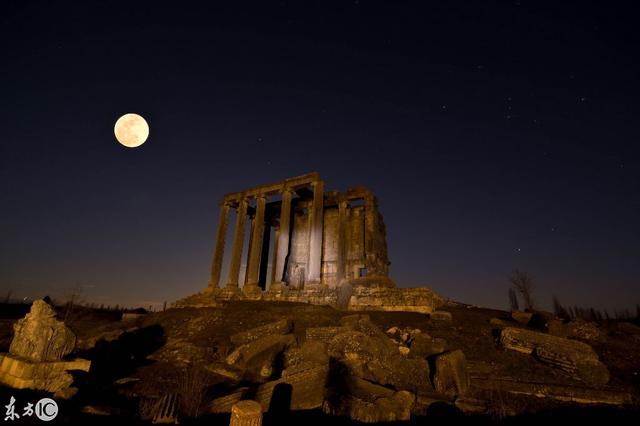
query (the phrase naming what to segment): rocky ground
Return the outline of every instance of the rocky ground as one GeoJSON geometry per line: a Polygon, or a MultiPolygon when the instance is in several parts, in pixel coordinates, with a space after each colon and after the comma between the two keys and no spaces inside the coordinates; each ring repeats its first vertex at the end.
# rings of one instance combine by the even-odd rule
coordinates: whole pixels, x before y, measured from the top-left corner
{"type": "MultiPolygon", "coordinates": [[[[548,314],[511,313],[449,303],[434,315],[398,312],[342,312],[326,306],[286,303],[252,302],[229,302],[217,308],[188,308],[172,309],[123,321],[113,312],[87,310],[73,317],[68,324],[79,337],[73,356],[92,360],[91,373],[76,375],[78,394],[62,404],[60,421],[81,420],[110,423],[116,416],[128,422],[149,422],[160,415],[173,416],[176,411],[182,423],[219,421],[228,422],[228,409],[235,401],[246,398],[258,400],[267,412],[265,424],[289,421],[375,422],[451,418],[477,423],[510,422],[522,423],[561,416],[626,420],[637,417],[640,392],[640,328],[630,323],[562,323],[548,314]]],[[[6,351],[11,340],[11,326],[17,317],[14,312],[0,320],[0,351],[6,351]]],[[[0,397],[33,398],[28,392],[17,392],[4,388],[0,397]]]]}

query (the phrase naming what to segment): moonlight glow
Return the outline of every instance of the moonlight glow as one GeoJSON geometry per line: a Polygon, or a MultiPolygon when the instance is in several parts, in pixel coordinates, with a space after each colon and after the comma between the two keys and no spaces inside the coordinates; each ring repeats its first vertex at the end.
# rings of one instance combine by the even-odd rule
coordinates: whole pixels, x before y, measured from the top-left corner
{"type": "Polygon", "coordinates": [[[130,148],[134,148],[143,144],[147,139],[149,135],[149,127],[144,118],[137,114],[129,113],[120,117],[116,122],[114,128],[114,132],[117,140],[123,145],[130,148]]]}

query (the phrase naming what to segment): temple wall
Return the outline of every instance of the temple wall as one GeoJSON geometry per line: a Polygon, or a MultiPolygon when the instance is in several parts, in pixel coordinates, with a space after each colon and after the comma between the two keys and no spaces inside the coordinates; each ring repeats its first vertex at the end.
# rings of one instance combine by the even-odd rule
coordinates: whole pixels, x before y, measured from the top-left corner
{"type": "Polygon", "coordinates": [[[304,284],[308,266],[309,246],[309,234],[308,230],[309,224],[309,216],[308,209],[304,208],[298,208],[294,210],[291,235],[290,251],[287,266],[287,279],[291,288],[301,288],[304,284]]]}
{"type": "Polygon", "coordinates": [[[348,210],[346,237],[347,242],[346,249],[346,279],[358,278],[360,275],[360,270],[365,267],[365,249],[364,226],[364,206],[354,206],[348,210]]]}
{"type": "Polygon", "coordinates": [[[337,273],[338,267],[338,226],[339,214],[337,207],[324,208],[324,221],[322,255],[322,266],[321,275],[322,283],[331,287],[335,287],[338,283],[337,273]]]}

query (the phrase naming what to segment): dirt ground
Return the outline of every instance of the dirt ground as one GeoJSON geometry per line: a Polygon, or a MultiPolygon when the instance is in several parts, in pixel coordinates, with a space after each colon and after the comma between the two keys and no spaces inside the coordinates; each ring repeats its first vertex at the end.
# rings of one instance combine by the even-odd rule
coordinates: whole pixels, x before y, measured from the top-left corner
{"type": "MultiPolygon", "coordinates": [[[[302,341],[307,327],[337,325],[340,318],[353,312],[339,311],[327,306],[288,303],[244,302],[230,302],[219,308],[183,308],[148,314],[136,319],[121,321],[117,312],[82,309],[69,318],[69,325],[77,335],[78,346],[72,356],[92,359],[92,374],[77,378],[81,390],[68,409],[79,412],[82,406],[107,406],[113,415],[133,420],[142,400],[158,397],[169,391],[183,392],[185,388],[185,373],[195,368],[222,361],[232,348],[229,338],[232,334],[287,317],[293,320],[295,337],[302,341]],[[115,385],[116,380],[127,378],[128,384],[115,385]]],[[[452,313],[453,321],[436,321],[423,314],[402,312],[366,312],[374,323],[384,330],[394,326],[416,328],[432,336],[446,339],[449,349],[460,349],[466,354],[471,378],[508,378],[529,382],[540,382],[581,386],[577,380],[524,354],[501,349],[497,344],[494,328],[489,322],[492,318],[508,318],[508,312],[453,304],[443,309],[452,313]]],[[[589,342],[611,372],[611,380],[605,389],[626,392],[632,395],[635,405],[622,410],[598,407],[587,408],[546,399],[503,394],[477,393],[504,410],[495,410],[484,417],[475,417],[474,422],[512,422],[519,418],[522,423],[534,413],[537,418],[544,418],[545,413],[564,413],[571,416],[579,416],[591,412],[593,416],[636,416],[640,392],[640,341],[616,331],[611,324],[604,327],[606,338],[600,342],[589,342]],[[518,412],[521,417],[504,417],[518,412]]],[[[11,339],[13,322],[22,315],[20,311],[1,309],[0,315],[0,351],[7,351],[11,339]]],[[[208,390],[205,399],[220,396],[229,390],[223,377],[206,371],[199,379],[205,382],[208,390]]],[[[307,414],[293,413],[292,418],[304,419],[307,414]]],[[[444,413],[434,413],[431,417],[446,416],[446,409],[444,413]]],[[[323,418],[319,412],[311,420],[323,418]]],[[[3,388],[1,398],[10,391],[3,388]]]]}

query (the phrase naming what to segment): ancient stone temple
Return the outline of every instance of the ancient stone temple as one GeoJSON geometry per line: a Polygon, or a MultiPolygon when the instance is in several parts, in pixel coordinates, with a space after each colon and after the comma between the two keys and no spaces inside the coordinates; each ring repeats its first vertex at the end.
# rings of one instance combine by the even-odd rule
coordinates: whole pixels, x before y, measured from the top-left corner
{"type": "Polygon", "coordinates": [[[324,183],[316,172],[301,176],[225,195],[221,207],[209,285],[212,291],[221,287],[221,274],[229,216],[231,209],[236,210],[230,265],[225,287],[231,291],[238,289],[246,222],[251,222],[244,283],[244,292],[255,292],[267,289],[267,270],[271,272],[270,283],[295,289],[323,286],[333,288],[346,281],[374,282],[381,286],[394,287],[393,282],[388,279],[388,262],[384,222],[378,210],[376,196],[366,188],[357,187],[342,193],[335,191],[324,192],[324,183]],[[270,240],[272,232],[276,238],[270,240]]]}
{"type": "Polygon", "coordinates": [[[375,195],[365,187],[356,187],[343,192],[325,190],[324,182],[316,172],[226,194],[221,202],[211,270],[207,288],[200,293],[177,302],[177,306],[207,305],[217,300],[241,299],[287,301],[334,305],[353,310],[374,309],[430,312],[440,299],[428,288],[399,289],[390,278],[385,226],[375,195]],[[223,275],[225,259],[229,267],[223,275]],[[229,232],[232,241],[227,242],[229,232]]]}

